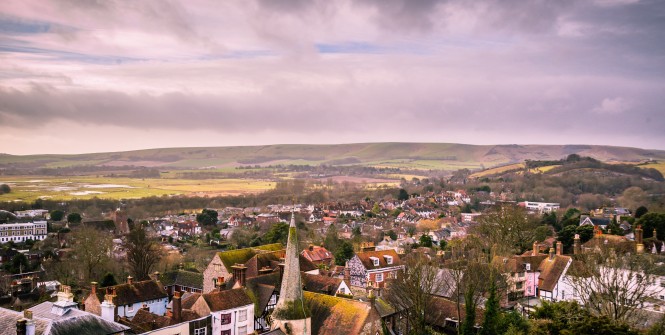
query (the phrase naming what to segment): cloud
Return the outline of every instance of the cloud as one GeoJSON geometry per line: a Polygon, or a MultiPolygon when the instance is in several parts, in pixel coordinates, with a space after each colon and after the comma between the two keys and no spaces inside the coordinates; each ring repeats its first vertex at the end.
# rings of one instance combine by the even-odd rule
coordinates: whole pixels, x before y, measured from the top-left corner
{"type": "Polygon", "coordinates": [[[603,99],[599,105],[592,109],[592,113],[599,114],[610,115],[614,115],[624,113],[630,109],[631,105],[627,100],[621,97],[614,98],[607,98],[603,99]]]}

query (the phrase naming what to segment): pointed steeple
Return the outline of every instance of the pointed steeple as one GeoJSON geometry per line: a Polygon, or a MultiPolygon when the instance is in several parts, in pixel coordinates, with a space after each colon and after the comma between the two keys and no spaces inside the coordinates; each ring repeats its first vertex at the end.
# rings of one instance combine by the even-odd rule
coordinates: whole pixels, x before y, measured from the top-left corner
{"type": "Polygon", "coordinates": [[[294,302],[302,298],[302,292],[299,261],[297,235],[297,229],[295,223],[295,217],[293,209],[290,223],[288,239],[285,255],[285,261],[284,272],[282,280],[279,300],[276,306],[276,310],[283,306],[288,302],[294,302]]]}

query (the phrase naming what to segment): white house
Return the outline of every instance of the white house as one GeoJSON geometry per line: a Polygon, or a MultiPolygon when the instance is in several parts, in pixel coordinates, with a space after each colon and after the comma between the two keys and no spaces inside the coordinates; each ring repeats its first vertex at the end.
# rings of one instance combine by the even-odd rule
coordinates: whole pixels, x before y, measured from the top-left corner
{"type": "Polygon", "coordinates": [[[212,315],[212,326],[213,334],[226,335],[245,335],[254,333],[254,304],[243,287],[230,290],[216,291],[204,294],[193,294],[182,302],[184,309],[189,309],[200,315],[212,315]]]}
{"type": "Polygon", "coordinates": [[[12,223],[0,224],[0,243],[4,243],[12,241],[15,242],[24,242],[28,240],[39,241],[44,240],[47,235],[47,221],[33,221],[35,222],[23,223],[12,223]]]}

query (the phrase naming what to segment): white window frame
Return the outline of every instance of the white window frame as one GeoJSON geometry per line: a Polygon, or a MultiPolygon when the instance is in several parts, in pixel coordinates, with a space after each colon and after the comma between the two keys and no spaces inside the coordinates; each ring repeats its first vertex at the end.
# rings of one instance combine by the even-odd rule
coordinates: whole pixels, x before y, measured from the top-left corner
{"type": "Polygon", "coordinates": [[[205,327],[200,328],[194,329],[194,335],[207,335],[207,328],[205,327]]]}
{"type": "Polygon", "coordinates": [[[239,310],[238,315],[238,322],[243,322],[247,320],[247,310],[245,309],[241,309],[243,310],[239,310]]]}
{"type": "Polygon", "coordinates": [[[237,329],[237,334],[240,335],[247,335],[247,327],[246,325],[244,326],[239,326],[237,329]]]}
{"type": "Polygon", "coordinates": [[[370,257],[370,258],[372,261],[374,266],[379,266],[379,259],[376,257],[370,257]]]}
{"type": "Polygon", "coordinates": [[[383,273],[376,273],[375,276],[375,282],[383,282],[384,278],[383,277],[383,273]]]}
{"type": "Polygon", "coordinates": [[[393,264],[393,257],[391,256],[384,256],[386,260],[386,263],[389,265],[393,264]]]}

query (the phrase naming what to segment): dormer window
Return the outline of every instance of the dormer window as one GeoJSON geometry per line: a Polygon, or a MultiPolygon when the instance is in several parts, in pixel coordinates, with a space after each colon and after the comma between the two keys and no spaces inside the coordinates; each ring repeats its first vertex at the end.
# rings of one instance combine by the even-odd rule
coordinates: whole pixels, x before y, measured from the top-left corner
{"type": "Polygon", "coordinates": [[[384,256],[385,259],[387,264],[389,265],[393,264],[393,257],[391,256],[384,256]]]}
{"type": "Polygon", "coordinates": [[[370,257],[370,258],[372,261],[374,266],[379,266],[379,258],[375,257],[370,257]]]}

